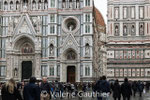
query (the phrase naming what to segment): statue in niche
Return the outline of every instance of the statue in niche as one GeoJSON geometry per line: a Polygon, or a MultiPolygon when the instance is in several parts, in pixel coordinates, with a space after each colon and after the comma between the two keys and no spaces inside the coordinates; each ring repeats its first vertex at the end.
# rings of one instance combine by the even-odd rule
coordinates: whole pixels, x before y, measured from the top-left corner
{"type": "Polygon", "coordinates": [[[123,29],[124,35],[127,35],[127,26],[125,25],[123,29]]]}
{"type": "Polygon", "coordinates": [[[8,34],[11,35],[13,31],[13,23],[14,25],[12,17],[10,17],[8,27],[8,34]]]}
{"type": "Polygon", "coordinates": [[[53,56],[54,54],[54,47],[51,43],[50,48],[50,55],[53,56]]]}
{"type": "Polygon", "coordinates": [[[71,25],[69,27],[69,31],[73,31],[73,27],[75,26],[71,25]]]}
{"type": "Polygon", "coordinates": [[[34,0],[32,7],[33,10],[36,10],[36,4],[34,0]]]}
{"type": "Polygon", "coordinates": [[[144,29],[143,25],[140,25],[140,34],[144,34],[144,29]]]}
{"type": "Polygon", "coordinates": [[[80,3],[79,0],[77,0],[76,4],[76,8],[79,8],[80,7],[80,3]]]}
{"type": "Polygon", "coordinates": [[[69,31],[73,31],[76,27],[76,24],[75,23],[71,21],[71,23],[70,21],[67,25],[69,31]]]}
{"type": "Polygon", "coordinates": [[[70,60],[75,60],[75,53],[72,51],[70,51],[67,55],[67,59],[70,60]]]}
{"type": "Polygon", "coordinates": [[[40,7],[37,7],[41,10],[42,9],[42,5],[41,0],[38,5],[40,7]]]}
{"type": "Polygon", "coordinates": [[[4,6],[4,10],[8,10],[8,4],[5,0],[4,6]]]}
{"type": "Polygon", "coordinates": [[[85,54],[87,57],[90,53],[90,49],[89,44],[86,44],[85,49],[85,54]]]}
{"type": "Polygon", "coordinates": [[[66,4],[65,0],[63,0],[62,7],[65,8],[66,8],[66,4]]]}
{"type": "Polygon", "coordinates": [[[41,27],[42,21],[41,23],[41,19],[38,15],[36,23],[36,30],[39,35],[41,31],[41,27]]]}
{"type": "Polygon", "coordinates": [[[46,0],[44,3],[44,9],[48,9],[48,2],[46,0]]]}
{"type": "Polygon", "coordinates": [[[132,25],[131,30],[132,33],[135,33],[135,29],[134,25],[132,25]]]}
{"type": "Polygon", "coordinates": [[[73,8],[73,5],[72,0],[70,0],[69,3],[69,8],[73,8]]]}
{"type": "Polygon", "coordinates": [[[10,10],[13,10],[13,3],[11,1],[10,6],[10,10]]]}
{"type": "Polygon", "coordinates": [[[119,35],[119,30],[117,25],[115,28],[115,34],[118,35],[119,35]]]}
{"type": "Polygon", "coordinates": [[[20,6],[18,0],[16,3],[16,10],[18,10],[20,6]]]}
{"type": "Polygon", "coordinates": [[[14,77],[17,77],[18,75],[18,69],[16,68],[14,68],[14,77]]]}

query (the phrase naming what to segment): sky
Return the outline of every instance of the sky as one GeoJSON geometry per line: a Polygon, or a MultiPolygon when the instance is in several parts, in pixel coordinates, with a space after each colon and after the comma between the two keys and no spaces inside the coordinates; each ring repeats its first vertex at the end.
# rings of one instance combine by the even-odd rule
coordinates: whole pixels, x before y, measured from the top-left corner
{"type": "Polygon", "coordinates": [[[106,25],[107,23],[106,24],[107,20],[107,0],[94,0],[94,1],[96,8],[98,8],[104,18],[106,25]]]}

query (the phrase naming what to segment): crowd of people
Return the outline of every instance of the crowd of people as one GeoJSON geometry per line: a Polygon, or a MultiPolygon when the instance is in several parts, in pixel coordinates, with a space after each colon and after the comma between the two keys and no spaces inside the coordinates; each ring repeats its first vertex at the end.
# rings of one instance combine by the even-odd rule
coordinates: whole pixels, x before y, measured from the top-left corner
{"type": "Polygon", "coordinates": [[[109,100],[111,94],[114,99],[115,100],[121,100],[121,96],[123,99],[124,100],[130,100],[131,95],[136,96],[137,91],[138,92],[140,97],[142,97],[142,93],[145,92],[144,86],[145,86],[147,91],[148,89],[149,91],[149,86],[150,86],[148,82],[144,85],[144,84],[143,82],[139,81],[130,82],[129,83],[128,78],[125,78],[123,83],[121,85],[118,80],[115,80],[115,82],[111,82],[107,81],[106,76],[102,76],[100,79],[95,82],[91,83],[73,83],[75,84],[68,83],[62,83],[57,81],[48,83],[46,76],[45,78],[44,76],[41,82],[37,81],[35,77],[31,77],[29,81],[30,82],[17,82],[17,83],[12,79],[8,80],[5,84],[1,85],[1,94],[2,100],[48,100],[60,98],[61,99],[65,98],[63,93],[67,93],[66,97],[70,99],[72,96],[77,97],[78,97],[79,100],[82,100],[83,96],[83,93],[90,92],[92,93],[92,97],[93,99],[95,94],[96,94],[97,100],[109,100]]]}

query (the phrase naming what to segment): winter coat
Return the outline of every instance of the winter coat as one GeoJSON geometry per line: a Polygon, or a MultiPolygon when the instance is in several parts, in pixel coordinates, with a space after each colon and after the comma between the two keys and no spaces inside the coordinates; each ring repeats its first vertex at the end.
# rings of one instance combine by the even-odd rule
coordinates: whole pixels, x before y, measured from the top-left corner
{"type": "Polygon", "coordinates": [[[130,97],[132,94],[131,86],[128,82],[124,82],[121,86],[121,92],[124,98],[125,97],[130,97]]]}
{"type": "Polygon", "coordinates": [[[48,82],[44,83],[42,81],[40,88],[41,93],[42,91],[46,91],[49,95],[50,93],[50,88],[51,90],[50,85],[48,82]]]}
{"type": "Polygon", "coordinates": [[[121,96],[121,86],[119,84],[115,83],[112,87],[113,93],[113,97],[116,98],[118,97],[119,99],[121,96]]]}
{"type": "Polygon", "coordinates": [[[24,88],[23,95],[24,96],[24,100],[40,100],[40,89],[37,85],[33,83],[31,83],[27,84],[24,88]]]}

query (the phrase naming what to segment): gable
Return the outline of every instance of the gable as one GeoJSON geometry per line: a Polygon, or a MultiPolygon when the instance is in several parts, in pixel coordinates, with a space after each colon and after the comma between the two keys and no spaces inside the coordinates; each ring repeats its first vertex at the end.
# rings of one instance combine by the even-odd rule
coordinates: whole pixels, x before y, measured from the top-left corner
{"type": "Polygon", "coordinates": [[[21,17],[21,18],[18,24],[15,28],[14,33],[15,35],[22,34],[30,34],[35,35],[36,33],[36,32],[30,19],[28,14],[23,14],[21,17]]]}

